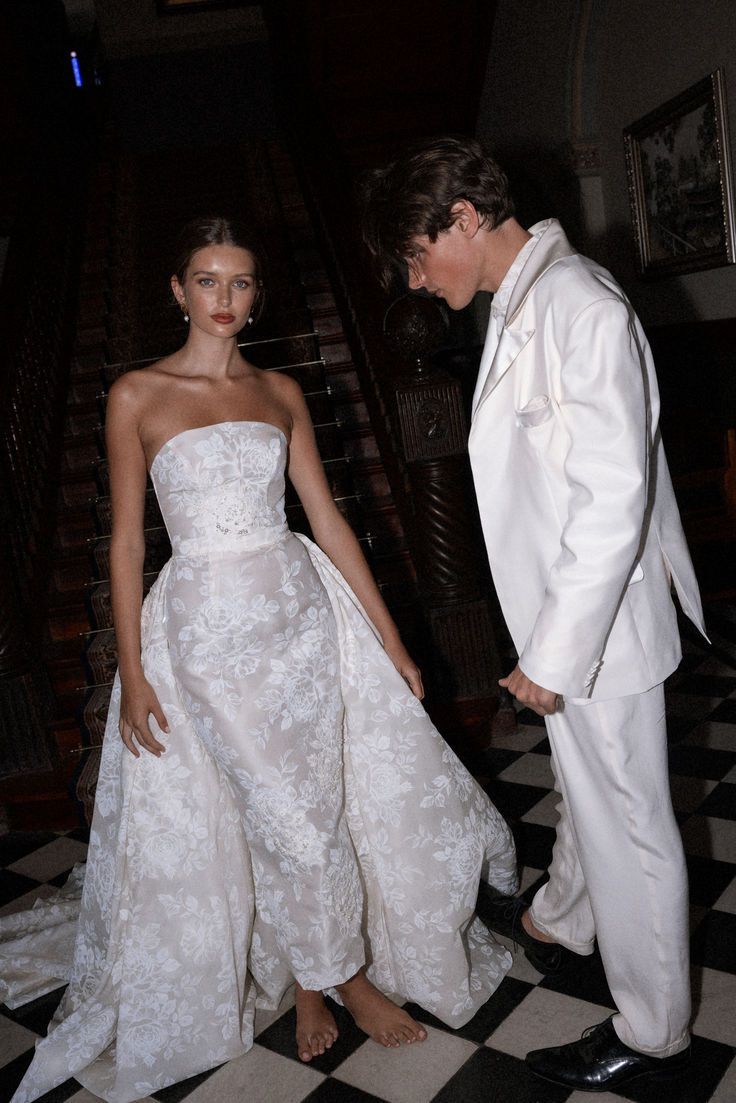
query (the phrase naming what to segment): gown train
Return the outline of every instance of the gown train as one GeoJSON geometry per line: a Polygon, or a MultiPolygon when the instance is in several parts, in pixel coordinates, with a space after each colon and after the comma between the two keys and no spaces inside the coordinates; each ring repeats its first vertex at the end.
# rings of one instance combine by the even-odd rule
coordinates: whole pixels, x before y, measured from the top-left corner
{"type": "Polygon", "coordinates": [[[274,1009],[295,977],[304,988],[328,990],[363,967],[379,990],[419,1004],[451,1026],[463,1025],[498,986],[512,961],[473,913],[480,878],[507,894],[517,890],[514,844],[504,820],[441,737],[388,658],[355,596],[321,549],[286,527],[283,500],[287,443],[281,431],[267,423],[237,420],[185,431],[161,447],[150,472],[172,543],[172,555],[147,596],[142,613],[143,668],[166,714],[170,734],[153,729],[167,749],[158,759],[144,750],[135,759],[119,737],[120,682],[115,679],[106,729],[84,882],[78,869],[57,898],[0,921],[0,997],[13,1007],[69,981],[64,997],[13,1101],[27,1103],[71,1077],[110,1103],[128,1103],[245,1053],[252,1044],[255,1007],[274,1009]]]}

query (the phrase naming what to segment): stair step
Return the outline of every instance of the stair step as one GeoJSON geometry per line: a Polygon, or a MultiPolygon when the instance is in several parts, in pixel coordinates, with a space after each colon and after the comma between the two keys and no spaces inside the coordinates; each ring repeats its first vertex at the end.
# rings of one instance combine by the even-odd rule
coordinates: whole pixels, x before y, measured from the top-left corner
{"type": "Polygon", "coordinates": [[[76,656],[76,659],[69,659],[64,662],[58,662],[48,665],[53,689],[59,701],[65,698],[76,700],[73,696],[88,680],[87,671],[76,656]]]}
{"type": "Polygon", "coordinates": [[[363,504],[362,511],[364,515],[366,534],[373,540],[386,541],[393,537],[396,541],[396,548],[404,545],[404,534],[399,515],[393,502],[380,505],[363,504]]]}
{"type": "Polygon", "coordinates": [[[98,370],[94,369],[71,384],[67,397],[67,407],[72,408],[85,406],[96,401],[101,390],[101,383],[98,370]]]}
{"type": "Polygon", "coordinates": [[[96,401],[90,409],[73,409],[68,412],[65,427],[65,440],[74,438],[87,440],[90,434],[96,431],[101,424],[100,409],[96,401]]]}
{"type": "Polygon", "coordinates": [[[85,377],[96,371],[100,371],[104,363],[97,352],[86,350],[76,350],[72,356],[71,365],[72,379],[79,373],[85,377]]]}
{"type": "Polygon", "coordinates": [[[71,607],[66,606],[61,608],[51,610],[48,621],[49,634],[52,641],[56,641],[77,639],[91,628],[86,609],[75,606],[71,607]]]}
{"type": "Polygon", "coordinates": [[[82,650],[83,642],[86,637],[84,635],[79,637],[72,637],[53,641],[49,639],[44,642],[44,659],[50,668],[57,664],[65,665],[74,659],[83,670],[84,660],[82,650]]]}
{"type": "Polygon", "coordinates": [[[351,460],[367,460],[380,462],[380,453],[372,429],[366,427],[365,429],[358,429],[351,433],[349,437],[345,439],[345,454],[351,460]]]}
{"type": "Polygon", "coordinates": [[[82,705],[82,716],[84,725],[89,735],[90,742],[93,746],[101,744],[103,739],[112,686],[108,685],[94,688],[87,693],[82,705]]]}
{"type": "Polygon", "coordinates": [[[343,335],[339,336],[325,337],[320,343],[320,352],[325,361],[328,366],[334,364],[343,364],[351,362],[351,354],[349,346],[343,335]]]}
{"type": "Polygon", "coordinates": [[[78,349],[88,350],[105,344],[108,338],[108,330],[103,326],[96,325],[85,327],[78,327],[75,336],[75,344],[78,349]]]}
{"type": "Polygon", "coordinates": [[[335,415],[340,425],[346,433],[350,433],[367,428],[372,432],[370,418],[365,401],[361,393],[342,396],[340,400],[334,399],[333,406],[335,415]]]}
{"type": "Polygon", "coordinates": [[[98,292],[94,295],[87,294],[80,296],[78,311],[78,323],[80,328],[86,328],[95,326],[100,318],[105,316],[108,312],[105,294],[98,292]]]}
{"type": "Polygon", "coordinates": [[[75,440],[65,445],[61,469],[62,474],[69,472],[74,473],[89,470],[100,456],[100,447],[94,440],[79,441],[75,440]]]}
{"type": "Polygon", "coordinates": [[[315,328],[320,338],[321,347],[325,341],[336,340],[344,340],[344,334],[342,320],[337,313],[330,312],[325,314],[317,313],[314,316],[315,328]]]}
{"type": "Polygon", "coordinates": [[[89,447],[94,447],[99,455],[103,445],[104,427],[97,409],[91,420],[85,425],[79,427],[79,431],[74,432],[72,426],[65,424],[64,440],[65,450],[82,449],[89,447]]]}
{"type": "Polygon", "coordinates": [[[48,595],[47,600],[48,620],[57,619],[64,616],[68,616],[75,620],[88,615],[88,608],[87,603],[90,583],[89,579],[76,589],[70,589],[63,591],[50,589],[48,595]]]}
{"type": "Polygon", "coordinates": [[[106,458],[100,458],[94,469],[94,478],[96,486],[96,496],[102,496],[109,495],[110,491],[109,476],[109,465],[106,458]]]}
{"type": "Polygon", "coordinates": [[[49,733],[54,743],[62,756],[69,756],[80,752],[84,746],[84,735],[78,722],[69,720],[55,722],[50,728],[49,733]]]}
{"type": "Polygon", "coordinates": [[[96,633],[91,637],[86,652],[86,661],[89,668],[89,681],[93,684],[105,683],[113,680],[117,666],[117,650],[114,630],[108,629],[96,633]]]}
{"type": "Polygon", "coordinates": [[[95,531],[89,509],[80,512],[67,510],[60,520],[55,536],[54,545],[55,550],[66,552],[71,552],[76,556],[82,554],[86,548],[89,540],[95,531]]]}
{"type": "Polygon", "coordinates": [[[82,594],[86,585],[88,585],[90,576],[90,561],[89,554],[81,556],[75,556],[68,559],[55,561],[52,570],[52,585],[57,594],[66,595],[72,592],[82,594]]]}
{"type": "Polygon", "coordinates": [[[367,508],[371,505],[382,505],[393,501],[390,485],[382,464],[375,461],[353,461],[350,466],[353,485],[357,494],[367,508]]]}
{"type": "Polygon", "coordinates": [[[362,396],[360,381],[353,363],[340,363],[332,365],[326,365],[325,374],[328,390],[330,394],[336,397],[355,395],[362,396]]]}
{"type": "Polygon", "coordinates": [[[89,502],[100,492],[94,476],[89,474],[85,471],[79,471],[72,474],[67,471],[59,486],[58,503],[60,509],[66,509],[75,510],[83,508],[89,509],[89,502]]]}
{"type": "Polygon", "coordinates": [[[301,268],[299,276],[300,282],[306,292],[317,294],[325,290],[331,289],[329,279],[323,267],[320,265],[309,269],[301,268]]]}
{"type": "Polygon", "coordinates": [[[95,583],[88,591],[88,599],[90,611],[89,626],[95,630],[111,629],[113,625],[112,616],[110,581],[95,583]]]}
{"type": "Polygon", "coordinates": [[[71,755],[61,760],[60,765],[53,771],[25,774],[0,781],[0,802],[6,813],[8,830],[13,831],[35,831],[47,829],[70,830],[82,826],[83,822],[80,810],[73,798],[73,777],[79,765],[75,755],[71,755]]]}

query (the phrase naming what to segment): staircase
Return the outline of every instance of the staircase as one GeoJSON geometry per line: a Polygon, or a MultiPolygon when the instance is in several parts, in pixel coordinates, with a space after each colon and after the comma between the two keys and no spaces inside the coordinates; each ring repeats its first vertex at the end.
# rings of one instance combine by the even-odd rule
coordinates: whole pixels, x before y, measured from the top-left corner
{"type": "MultiPolygon", "coordinates": [[[[121,373],[167,355],[185,339],[179,311],[168,307],[168,249],[178,227],[202,212],[203,179],[207,180],[207,212],[233,212],[247,222],[251,211],[257,215],[267,254],[267,314],[252,339],[240,345],[245,356],[262,369],[286,372],[299,381],[309,405],[326,474],[336,502],[358,535],[386,599],[402,627],[410,633],[415,587],[414,570],[331,288],[290,159],[278,143],[255,143],[232,149],[206,151],[207,177],[189,154],[162,153],[134,159],[110,156],[99,165],[91,190],[81,282],[78,330],[67,404],[63,462],[59,474],[58,524],[55,536],[46,657],[58,705],[51,731],[61,765],[55,776],[68,794],[65,816],[58,792],[49,804],[55,824],[90,817],[116,654],[110,603],[109,569],[110,505],[103,428],[107,389],[121,373]]],[[[144,586],[149,587],[170,553],[167,535],[150,485],[146,493],[144,586]]],[[[287,518],[296,531],[310,532],[301,506],[292,491],[287,493],[287,518]]],[[[26,826],[21,802],[10,812],[18,826],[26,826]]]]}

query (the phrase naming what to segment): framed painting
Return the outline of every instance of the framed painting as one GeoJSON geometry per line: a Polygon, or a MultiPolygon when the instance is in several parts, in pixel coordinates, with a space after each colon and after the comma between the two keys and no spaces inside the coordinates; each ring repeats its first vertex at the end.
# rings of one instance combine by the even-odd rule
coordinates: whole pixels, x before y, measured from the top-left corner
{"type": "Polygon", "coordinates": [[[685,273],[735,262],[734,237],[734,208],[725,89],[722,70],[717,68],[713,73],[627,128],[624,137],[631,209],[642,274],[649,276],[685,273]]]}

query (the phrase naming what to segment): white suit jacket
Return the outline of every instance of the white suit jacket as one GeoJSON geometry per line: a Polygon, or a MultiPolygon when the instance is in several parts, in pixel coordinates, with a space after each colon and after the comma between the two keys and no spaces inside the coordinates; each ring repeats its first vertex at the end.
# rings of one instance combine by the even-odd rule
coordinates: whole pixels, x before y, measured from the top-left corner
{"type": "Polygon", "coordinates": [[[676,667],[682,654],[670,586],[673,582],[685,614],[704,632],[701,602],[674,495],[658,428],[659,396],[651,353],[640,322],[622,291],[607,271],[573,250],[556,219],[532,226],[530,233],[543,232],[514,285],[498,346],[487,340],[475,393],[469,451],[485,540],[496,589],[524,673],[540,686],[570,697],[604,699],[642,692],[664,680],[676,667]]]}

